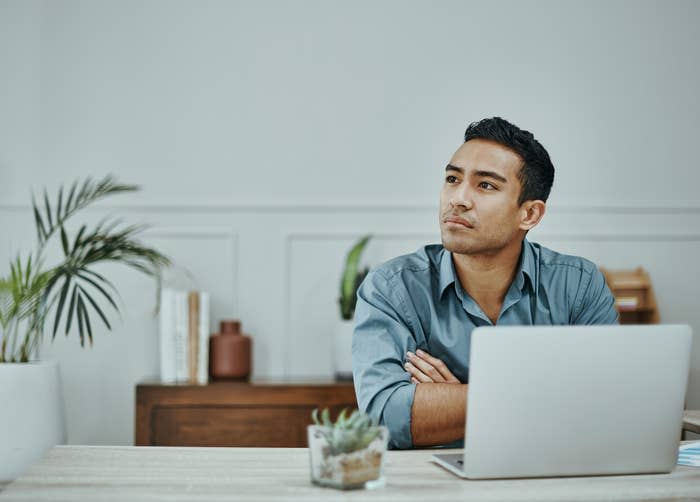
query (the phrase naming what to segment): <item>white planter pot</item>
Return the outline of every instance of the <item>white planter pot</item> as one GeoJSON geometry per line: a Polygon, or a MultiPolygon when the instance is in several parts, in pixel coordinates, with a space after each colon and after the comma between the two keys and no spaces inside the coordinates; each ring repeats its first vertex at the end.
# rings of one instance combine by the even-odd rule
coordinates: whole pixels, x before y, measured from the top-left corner
{"type": "Polygon", "coordinates": [[[63,397],[58,362],[47,362],[13,363],[0,363],[0,482],[7,482],[20,476],[32,464],[54,445],[64,443],[66,438],[63,397]]]}
{"type": "Polygon", "coordinates": [[[352,380],[352,338],[354,327],[354,320],[340,320],[336,325],[334,335],[334,366],[336,379],[341,380],[352,380]]]}

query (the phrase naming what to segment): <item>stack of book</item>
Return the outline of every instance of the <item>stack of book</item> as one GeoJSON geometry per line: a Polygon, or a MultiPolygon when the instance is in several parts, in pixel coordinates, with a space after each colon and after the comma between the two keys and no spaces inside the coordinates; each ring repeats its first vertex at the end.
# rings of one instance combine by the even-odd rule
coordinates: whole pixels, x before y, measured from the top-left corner
{"type": "Polygon", "coordinates": [[[184,382],[206,384],[208,380],[209,364],[209,294],[205,292],[193,291],[185,291],[167,288],[163,288],[161,292],[159,321],[160,341],[160,380],[165,383],[184,382]]]}

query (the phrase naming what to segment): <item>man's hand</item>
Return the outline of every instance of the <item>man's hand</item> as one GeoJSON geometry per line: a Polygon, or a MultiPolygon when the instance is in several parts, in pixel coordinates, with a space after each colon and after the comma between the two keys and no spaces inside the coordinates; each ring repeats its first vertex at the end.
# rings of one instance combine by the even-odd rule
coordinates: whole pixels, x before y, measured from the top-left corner
{"type": "Polygon", "coordinates": [[[459,380],[454,376],[442,361],[421,350],[417,350],[415,355],[411,352],[407,352],[407,361],[405,364],[405,368],[411,376],[412,383],[449,383],[460,384],[459,380]]]}

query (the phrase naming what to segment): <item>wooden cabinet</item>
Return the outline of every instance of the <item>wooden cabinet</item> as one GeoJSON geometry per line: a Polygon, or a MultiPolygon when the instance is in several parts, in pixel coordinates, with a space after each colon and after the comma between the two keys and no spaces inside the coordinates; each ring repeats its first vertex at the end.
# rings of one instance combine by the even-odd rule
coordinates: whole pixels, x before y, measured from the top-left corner
{"type": "Polygon", "coordinates": [[[620,324],[653,324],[659,322],[659,315],[654,292],[649,275],[642,267],[631,270],[620,270],[614,271],[601,268],[607,283],[616,300],[616,308],[620,315],[620,324]]]}
{"type": "Polygon", "coordinates": [[[154,382],[138,384],[136,388],[135,446],[228,446],[251,447],[307,447],[306,426],[311,423],[311,413],[314,408],[330,407],[333,416],[345,407],[357,408],[356,400],[352,383],[317,383],[305,384],[269,383],[216,382],[205,385],[177,384],[162,384],[154,382]]]}

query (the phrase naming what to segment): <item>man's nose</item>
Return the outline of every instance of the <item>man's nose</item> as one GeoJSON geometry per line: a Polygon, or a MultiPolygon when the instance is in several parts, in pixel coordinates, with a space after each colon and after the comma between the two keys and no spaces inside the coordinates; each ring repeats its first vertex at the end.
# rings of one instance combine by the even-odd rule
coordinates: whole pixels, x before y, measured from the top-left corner
{"type": "Polygon", "coordinates": [[[453,207],[460,207],[466,210],[471,209],[473,206],[472,191],[466,186],[455,191],[450,199],[450,205],[453,207]]]}

